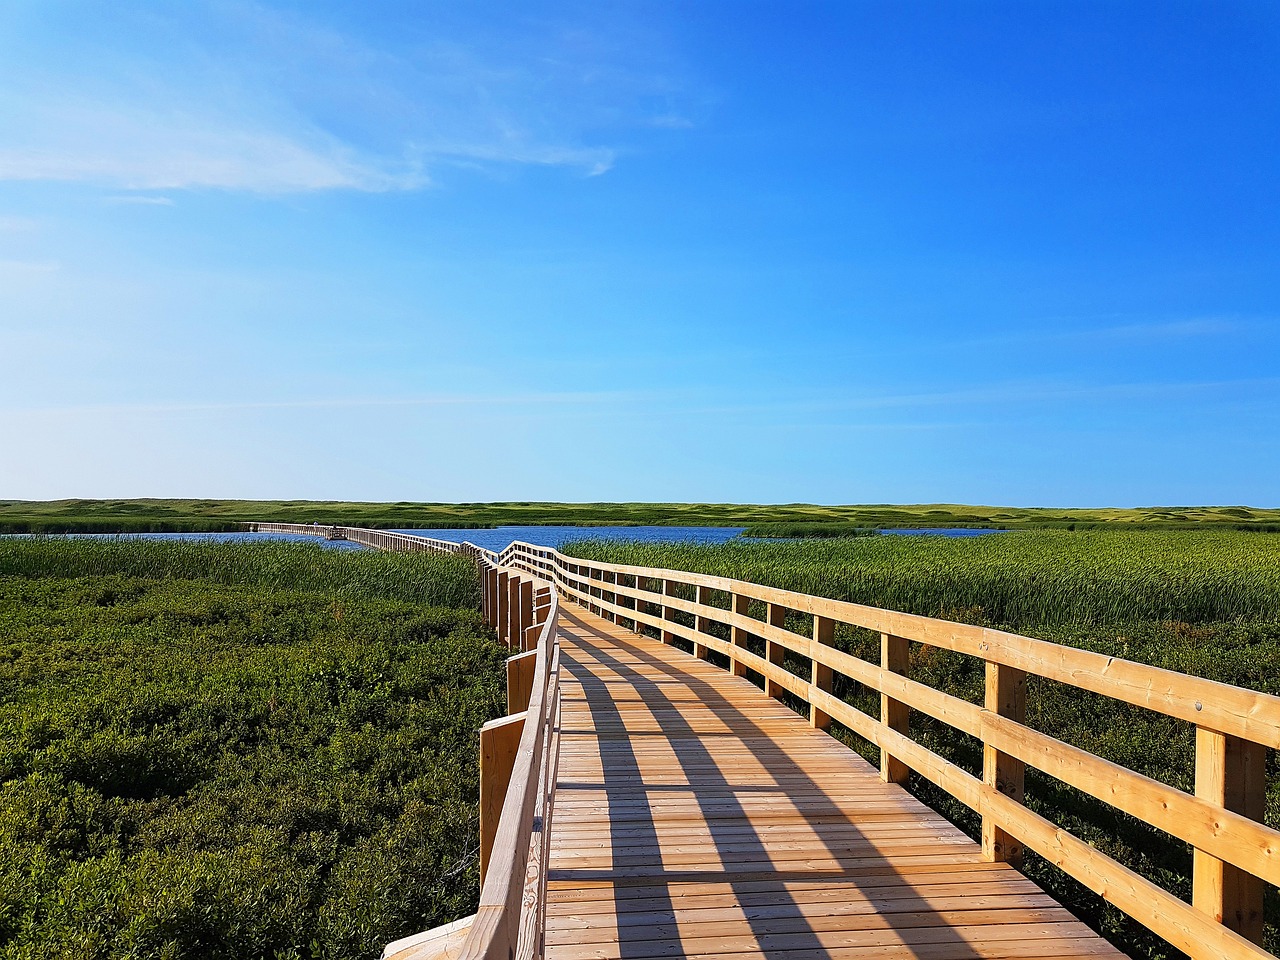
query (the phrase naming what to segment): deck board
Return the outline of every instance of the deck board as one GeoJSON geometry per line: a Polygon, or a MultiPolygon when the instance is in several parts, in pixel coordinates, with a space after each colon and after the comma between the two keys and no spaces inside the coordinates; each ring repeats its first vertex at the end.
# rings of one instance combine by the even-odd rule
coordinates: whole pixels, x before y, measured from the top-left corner
{"type": "Polygon", "coordinates": [[[552,821],[544,948],[548,960],[636,960],[733,956],[745,960],[764,956],[796,960],[949,960],[1119,957],[1123,956],[1018,872],[1004,864],[985,863],[977,844],[897,785],[882,783],[874,767],[748,682],[670,646],[638,636],[575,607],[562,611],[562,700],[560,754],[552,821]]]}

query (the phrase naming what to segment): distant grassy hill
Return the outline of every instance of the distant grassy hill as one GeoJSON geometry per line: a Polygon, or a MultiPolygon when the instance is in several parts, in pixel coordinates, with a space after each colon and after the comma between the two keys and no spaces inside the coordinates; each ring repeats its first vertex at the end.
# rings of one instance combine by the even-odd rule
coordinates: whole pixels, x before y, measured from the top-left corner
{"type": "Polygon", "coordinates": [[[314,522],[383,528],[475,528],[505,525],[676,525],[743,526],[757,536],[816,536],[847,535],[854,530],[885,527],[1084,527],[1118,524],[1163,527],[1221,524],[1280,529],[1280,510],[1238,506],[1077,509],[996,507],[946,504],[825,506],[808,504],[759,505],[741,504],[589,503],[512,502],[472,503],[204,500],[74,500],[48,501],[0,501],[0,533],[52,533],[173,532],[235,530],[243,521],[314,522]]]}

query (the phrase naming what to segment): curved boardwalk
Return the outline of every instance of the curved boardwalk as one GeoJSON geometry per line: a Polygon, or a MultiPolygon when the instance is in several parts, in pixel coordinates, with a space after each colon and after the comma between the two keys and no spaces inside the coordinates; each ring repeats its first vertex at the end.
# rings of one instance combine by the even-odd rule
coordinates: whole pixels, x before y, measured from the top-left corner
{"type": "Polygon", "coordinates": [[[812,960],[823,958],[1042,958],[1123,956],[1009,865],[983,861],[979,846],[897,785],[882,783],[875,768],[753,685],[674,648],[637,635],[574,606],[561,612],[562,704],[559,769],[551,824],[545,943],[547,960],[619,960],[737,955],[812,960]]]}

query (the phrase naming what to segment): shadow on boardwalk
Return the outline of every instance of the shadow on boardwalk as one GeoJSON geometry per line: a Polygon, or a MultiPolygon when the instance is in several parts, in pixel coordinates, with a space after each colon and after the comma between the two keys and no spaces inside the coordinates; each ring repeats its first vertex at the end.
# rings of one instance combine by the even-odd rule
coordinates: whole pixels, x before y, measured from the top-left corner
{"type": "Polygon", "coordinates": [[[854,956],[931,958],[1121,956],[1007,865],[982,863],[978,846],[899,787],[881,783],[873,767],[752,686],[680,651],[572,609],[564,613],[562,657],[565,669],[561,767],[554,815],[546,950],[549,960],[632,960],[741,954],[811,960],[854,956]]]}

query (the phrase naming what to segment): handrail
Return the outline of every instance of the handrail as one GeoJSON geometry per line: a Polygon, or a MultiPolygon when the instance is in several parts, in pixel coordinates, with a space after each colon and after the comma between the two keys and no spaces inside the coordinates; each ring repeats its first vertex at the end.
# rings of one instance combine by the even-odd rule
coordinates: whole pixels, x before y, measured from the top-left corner
{"type": "Polygon", "coordinates": [[[822,598],[719,576],[578,559],[546,547],[515,542],[497,557],[500,563],[555,582],[564,596],[613,621],[656,630],[663,641],[684,640],[703,658],[711,650],[726,657],[734,674],[758,673],[772,696],[789,693],[808,705],[812,725],[826,729],[833,719],[881,749],[881,779],[900,782],[912,769],[982,815],[982,849],[987,859],[1018,863],[1024,844],[1193,958],[1271,958],[1261,947],[1263,884],[1280,885],[1280,832],[1264,825],[1266,749],[1280,747],[1280,698],[1218,682],[1001,631],[822,598]],[[1196,725],[1196,794],[1185,793],[1024,725],[1027,674],[1067,684],[1196,725]],[[1189,904],[1027,808],[1023,802],[1024,769],[1027,764],[1193,846],[1193,904],[1189,904]],[[956,651],[986,662],[986,701],[981,707],[908,678],[908,644],[914,642],[956,651]],[[909,736],[909,715],[915,709],[983,742],[984,772],[981,780],[923,746],[909,736]],[[881,633],[882,656],[879,666],[832,646],[837,622],[881,633]],[[837,673],[881,693],[881,717],[873,717],[830,693],[837,673]],[[811,635],[787,629],[788,612],[812,615],[811,635]],[[808,662],[808,679],[785,664],[787,653],[808,662]],[[765,603],[765,620],[751,615],[750,601],[765,603]],[[749,639],[764,642],[764,657],[745,647],[749,639]],[[714,623],[728,639],[710,632],[714,623]]]}
{"type": "MultiPolygon", "coordinates": [[[[556,719],[559,709],[560,650],[558,641],[559,597],[549,583],[542,582],[547,600],[545,606],[525,604],[512,608],[511,640],[518,649],[525,630],[537,630],[532,682],[520,739],[492,846],[492,855],[484,875],[476,918],[458,960],[506,960],[541,956],[542,912],[544,907],[550,818],[554,794],[558,740],[556,719]]],[[[518,584],[522,598],[536,592],[540,581],[526,579],[481,554],[481,571],[498,575],[496,579],[518,584]]]]}

